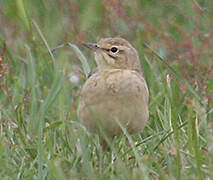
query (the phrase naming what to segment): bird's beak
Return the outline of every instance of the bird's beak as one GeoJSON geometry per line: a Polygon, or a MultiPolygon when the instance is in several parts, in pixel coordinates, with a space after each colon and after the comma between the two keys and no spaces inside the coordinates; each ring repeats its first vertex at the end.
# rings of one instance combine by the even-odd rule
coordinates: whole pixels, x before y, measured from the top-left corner
{"type": "Polygon", "coordinates": [[[82,45],[94,51],[100,50],[100,48],[96,45],[98,44],[90,43],[82,43],[82,45]]]}

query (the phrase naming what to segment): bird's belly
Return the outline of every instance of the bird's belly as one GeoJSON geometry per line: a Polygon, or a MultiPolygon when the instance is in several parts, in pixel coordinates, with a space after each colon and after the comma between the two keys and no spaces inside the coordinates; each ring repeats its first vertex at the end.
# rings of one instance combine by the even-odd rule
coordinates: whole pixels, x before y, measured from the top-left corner
{"type": "Polygon", "coordinates": [[[93,132],[97,132],[98,127],[103,128],[105,133],[110,136],[118,135],[122,132],[120,127],[118,121],[131,133],[137,133],[143,129],[148,118],[148,93],[145,82],[140,79],[129,72],[125,72],[125,75],[122,71],[112,72],[114,73],[96,75],[96,76],[90,78],[86,83],[83,88],[79,104],[78,115],[81,121],[89,130],[93,132]]]}

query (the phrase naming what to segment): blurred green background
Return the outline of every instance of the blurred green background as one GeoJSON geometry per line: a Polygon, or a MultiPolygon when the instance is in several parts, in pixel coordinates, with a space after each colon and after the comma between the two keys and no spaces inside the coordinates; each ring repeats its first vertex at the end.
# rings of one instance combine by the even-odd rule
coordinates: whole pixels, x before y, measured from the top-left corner
{"type": "Polygon", "coordinates": [[[213,48],[213,1],[203,0],[161,0],[64,0],[0,0],[0,161],[0,173],[1,179],[213,179],[213,48]],[[125,38],[138,50],[141,60],[142,67],[150,90],[150,119],[147,126],[142,134],[131,137],[134,143],[127,147],[125,135],[116,138],[112,143],[112,148],[104,153],[100,147],[99,139],[96,135],[90,136],[78,121],[76,114],[78,91],[86,79],[84,72],[85,63],[81,63],[82,55],[86,56],[91,69],[95,67],[92,53],[81,47],[81,42],[97,42],[100,38],[118,36],[125,38]],[[78,46],[74,48],[65,44],[69,42],[78,46]]]}

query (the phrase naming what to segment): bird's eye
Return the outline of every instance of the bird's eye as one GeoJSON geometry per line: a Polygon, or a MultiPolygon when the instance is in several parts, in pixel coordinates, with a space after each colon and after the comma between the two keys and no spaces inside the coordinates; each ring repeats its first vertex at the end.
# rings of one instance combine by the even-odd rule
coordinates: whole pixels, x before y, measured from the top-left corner
{"type": "Polygon", "coordinates": [[[111,50],[111,52],[116,53],[118,50],[118,48],[114,47],[112,47],[111,50]]]}

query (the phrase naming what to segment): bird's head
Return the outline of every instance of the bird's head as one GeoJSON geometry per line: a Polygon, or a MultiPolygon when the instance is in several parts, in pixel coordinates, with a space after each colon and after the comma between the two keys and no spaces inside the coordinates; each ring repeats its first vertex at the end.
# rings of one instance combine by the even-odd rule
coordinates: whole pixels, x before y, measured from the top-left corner
{"type": "Polygon", "coordinates": [[[137,52],[135,48],[126,40],[122,38],[116,37],[114,38],[104,38],[100,40],[97,44],[87,43],[83,43],[83,45],[92,50],[95,52],[95,59],[99,70],[110,69],[124,69],[135,70],[139,72],[141,72],[141,67],[139,57],[137,52]]]}

